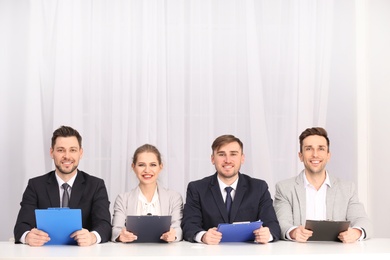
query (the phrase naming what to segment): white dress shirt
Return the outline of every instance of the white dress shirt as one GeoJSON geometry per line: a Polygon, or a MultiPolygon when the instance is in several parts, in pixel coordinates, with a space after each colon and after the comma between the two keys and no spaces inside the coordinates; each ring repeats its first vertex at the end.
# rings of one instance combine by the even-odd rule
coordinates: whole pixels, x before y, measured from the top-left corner
{"type": "Polygon", "coordinates": [[[161,212],[159,198],[158,194],[157,187],[156,188],[152,199],[150,203],[148,201],[138,186],[137,188],[139,191],[138,203],[137,208],[137,215],[161,215],[161,212]]]}

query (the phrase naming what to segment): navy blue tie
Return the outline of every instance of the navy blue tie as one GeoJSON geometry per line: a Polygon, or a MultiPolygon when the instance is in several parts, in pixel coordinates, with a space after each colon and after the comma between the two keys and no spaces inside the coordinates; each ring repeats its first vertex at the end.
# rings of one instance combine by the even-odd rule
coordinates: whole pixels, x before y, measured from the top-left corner
{"type": "Polygon", "coordinates": [[[227,211],[229,218],[229,223],[230,221],[230,214],[232,203],[231,191],[234,189],[231,187],[226,187],[225,189],[227,193],[226,196],[225,204],[226,206],[227,211]]]}

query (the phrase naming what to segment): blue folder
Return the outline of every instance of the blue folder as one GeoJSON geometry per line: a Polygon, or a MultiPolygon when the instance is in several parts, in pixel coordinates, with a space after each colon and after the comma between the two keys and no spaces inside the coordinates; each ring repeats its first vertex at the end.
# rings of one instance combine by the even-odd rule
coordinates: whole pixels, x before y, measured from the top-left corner
{"type": "Polygon", "coordinates": [[[225,223],[219,224],[217,230],[222,233],[222,237],[221,242],[239,242],[254,241],[255,239],[255,235],[254,237],[253,231],[260,228],[263,222],[259,220],[259,221],[252,222],[232,223],[234,224],[225,223]]]}
{"type": "Polygon", "coordinates": [[[82,229],[82,220],[81,209],[57,208],[49,208],[47,209],[36,209],[35,212],[37,228],[49,234],[50,239],[51,240],[44,245],[74,245],[78,243],[72,238],[69,236],[74,232],[82,229]]]}

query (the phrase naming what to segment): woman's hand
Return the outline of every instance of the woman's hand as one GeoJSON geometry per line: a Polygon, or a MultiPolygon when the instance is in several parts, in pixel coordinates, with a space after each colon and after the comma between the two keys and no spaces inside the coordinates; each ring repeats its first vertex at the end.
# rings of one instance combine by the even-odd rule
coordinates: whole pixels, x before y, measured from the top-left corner
{"type": "Polygon", "coordinates": [[[133,234],[133,233],[126,230],[126,228],[124,228],[122,229],[120,234],[116,240],[119,242],[123,242],[125,243],[130,242],[134,242],[132,241],[137,240],[137,236],[133,234]]]}
{"type": "Polygon", "coordinates": [[[167,232],[163,234],[161,234],[163,235],[159,238],[167,242],[172,242],[176,240],[176,233],[175,229],[171,228],[169,228],[171,229],[167,232]]]}

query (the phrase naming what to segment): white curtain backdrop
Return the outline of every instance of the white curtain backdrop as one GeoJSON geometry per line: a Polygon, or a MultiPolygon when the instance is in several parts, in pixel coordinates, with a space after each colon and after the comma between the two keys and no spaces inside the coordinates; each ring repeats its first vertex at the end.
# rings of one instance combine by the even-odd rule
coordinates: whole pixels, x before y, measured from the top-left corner
{"type": "Polygon", "coordinates": [[[156,145],[162,154],[165,167],[160,178],[164,185],[181,193],[185,197],[187,182],[213,174],[215,170],[210,162],[211,144],[216,137],[222,134],[234,134],[243,141],[246,160],[241,172],[267,181],[272,195],[277,181],[296,175],[302,168],[297,155],[299,149],[298,136],[306,127],[323,126],[329,131],[333,156],[329,168],[335,175],[357,182],[357,139],[356,38],[355,1],[309,0],[164,0],[0,0],[0,47],[1,125],[0,140],[2,177],[1,190],[1,204],[7,215],[2,214],[1,240],[13,237],[13,229],[22,195],[28,179],[54,169],[49,153],[51,133],[61,125],[68,125],[78,129],[83,138],[84,155],[79,168],[105,180],[112,205],[117,195],[134,187],[137,181],[129,166],[135,149],[146,142],[156,145]]]}

